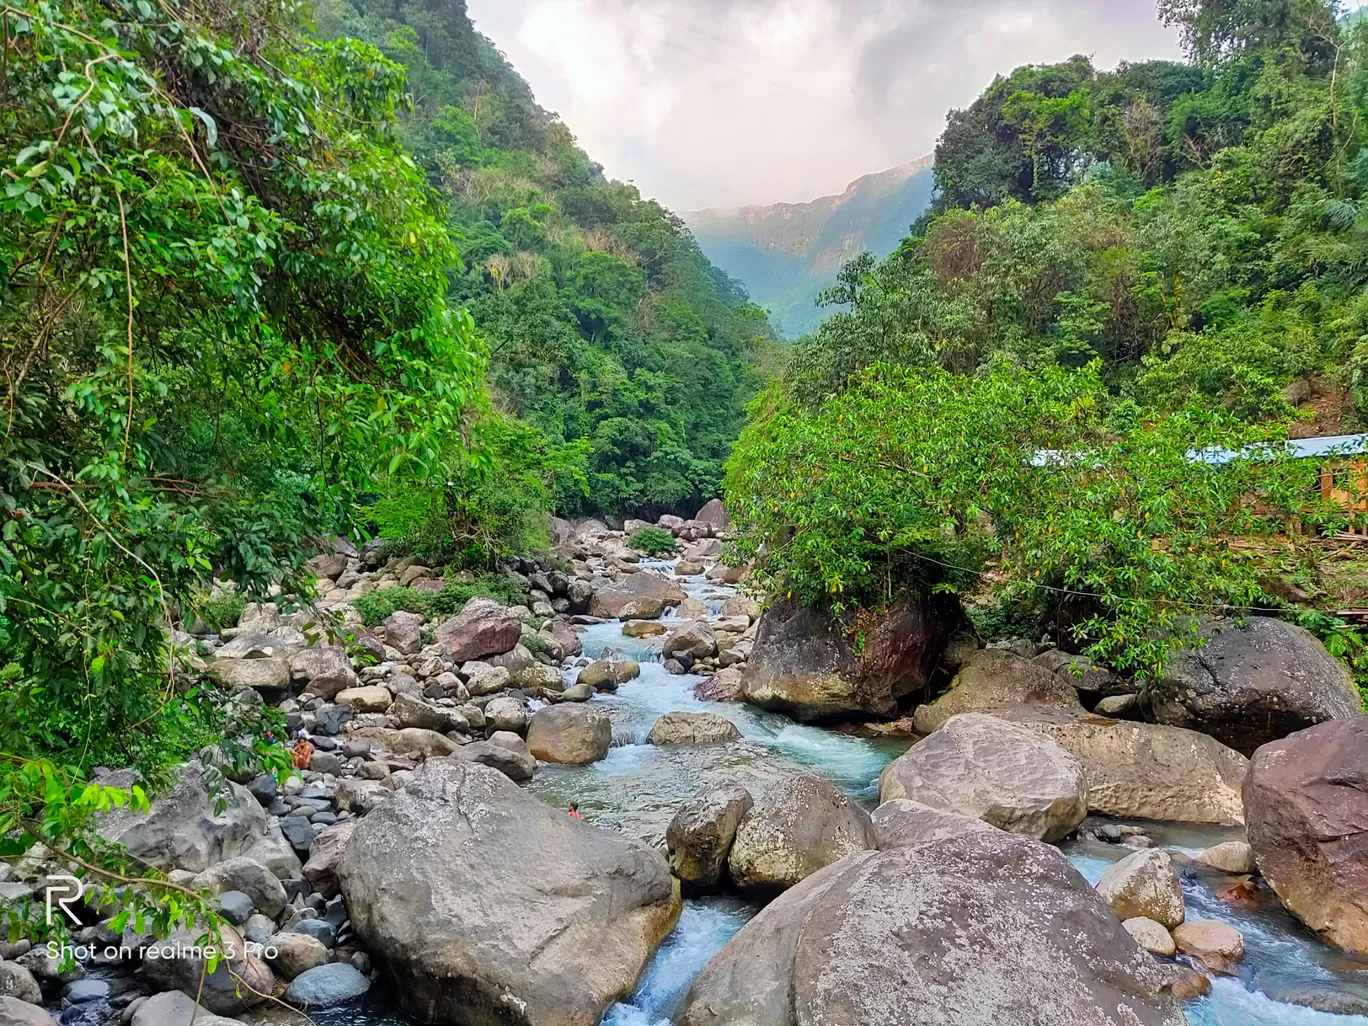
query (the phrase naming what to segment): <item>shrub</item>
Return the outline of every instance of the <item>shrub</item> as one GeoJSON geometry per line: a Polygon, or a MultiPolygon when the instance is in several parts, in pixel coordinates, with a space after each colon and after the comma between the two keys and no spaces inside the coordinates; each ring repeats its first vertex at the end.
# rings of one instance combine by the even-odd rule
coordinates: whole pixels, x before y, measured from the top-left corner
{"type": "Polygon", "coordinates": [[[225,590],[214,596],[206,595],[194,603],[194,612],[199,619],[216,631],[236,626],[245,608],[247,598],[238,590],[225,590]]]}
{"type": "Polygon", "coordinates": [[[527,593],[511,578],[491,575],[471,583],[449,582],[439,592],[423,592],[404,587],[385,588],[353,600],[353,604],[366,626],[375,626],[397,611],[417,612],[430,619],[452,616],[459,612],[471,598],[479,596],[491,598],[508,605],[524,604],[527,600],[527,593]]]}
{"type": "Polygon", "coordinates": [[[634,533],[628,541],[628,547],[649,556],[659,556],[672,555],[678,551],[677,541],[669,531],[657,526],[647,526],[634,533]]]}

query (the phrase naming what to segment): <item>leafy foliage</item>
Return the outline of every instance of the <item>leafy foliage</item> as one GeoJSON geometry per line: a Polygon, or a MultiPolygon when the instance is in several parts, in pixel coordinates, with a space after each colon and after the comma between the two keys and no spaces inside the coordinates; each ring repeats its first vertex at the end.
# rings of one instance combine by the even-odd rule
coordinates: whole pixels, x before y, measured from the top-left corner
{"type": "Polygon", "coordinates": [[[627,543],[629,548],[650,556],[661,556],[674,554],[678,550],[677,540],[667,529],[652,525],[643,528],[633,533],[627,543]]]}

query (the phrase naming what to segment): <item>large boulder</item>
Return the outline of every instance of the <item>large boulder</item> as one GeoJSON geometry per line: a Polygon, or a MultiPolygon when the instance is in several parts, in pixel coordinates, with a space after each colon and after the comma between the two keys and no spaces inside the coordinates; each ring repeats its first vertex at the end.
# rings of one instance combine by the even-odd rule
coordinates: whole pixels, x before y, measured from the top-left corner
{"type": "Polygon", "coordinates": [[[564,764],[581,765],[597,761],[606,757],[612,741],[612,721],[602,712],[582,704],[562,704],[543,707],[533,715],[527,730],[527,745],[532,755],[541,761],[564,764]]]}
{"type": "Polygon", "coordinates": [[[260,692],[265,698],[276,700],[290,691],[290,673],[289,660],[285,657],[272,658],[245,658],[241,659],[217,658],[209,664],[209,674],[226,689],[234,691],[248,688],[260,692]]]}
{"type": "Polygon", "coordinates": [[[430,760],[404,790],[359,821],[339,873],[354,931],[388,977],[400,1006],[421,1021],[476,1026],[520,1023],[541,1026],[596,1026],[611,1003],[630,994],[652,951],[676,921],[680,903],[665,860],[649,848],[576,820],[525,793],[495,769],[453,760],[430,760]]]}
{"type": "Polygon", "coordinates": [[[661,616],[667,607],[678,606],[687,596],[677,583],[654,573],[640,572],[627,575],[621,580],[595,592],[589,604],[589,613],[595,617],[627,619],[655,619],[661,616]]]}
{"type": "Polygon", "coordinates": [[[977,818],[948,810],[931,807],[909,799],[898,798],[882,803],[872,815],[877,847],[883,850],[923,844],[969,833],[988,831],[998,829],[977,818]]]}
{"type": "Polygon", "coordinates": [[[366,976],[348,963],[330,963],[309,968],[293,979],[286,992],[286,1000],[293,1004],[307,1008],[322,1008],[331,1007],[362,996],[369,990],[370,983],[366,976]]]}
{"type": "Polygon", "coordinates": [[[194,890],[220,894],[229,891],[237,891],[247,894],[255,909],[274,919],[283,910],[288,900],[284,887],[274,872],[266,866],[246,856],[239,856],[214,865],[195,876],[190,885],[194,890]]]}
{"type": "Polygon", "coordinates": [[[1185,917],[1184,898],[1180,879],[1169,854],[1161,849],[1147,849],[1135,852],[1112,865],[1097,884],[1097,892],[1122,921],[1142,916],[1171,929],[1182,923],[1185,917]]]}
{"type": "Polygon", "coordinates": [[[1156,722],[1193,729],[1208,734],[1249,757],[1262,745],[1330,719],[1352,717],[1362,712],[1362,702],[1347,668],[1307,631],[1286,621],[1252,616],[1243,625],[1220,619],[1207,620],[1200,628],[1205,645],[1181,649],[1171,660],[1165,677],[1144,687],[1140,700],[1156,722]]]}
{"type": "Polygon", "coordinates": [[[701,712],[668,712],[660,716],[653,725],[647,737],[647,743],[657,745],[701,744],[731,741],[741,738],[741,733],[731,721],[715,713],[701,712]]]}
{"type": "Polygon", "coordinates": [[[581,669],[576,678],[576,683],[584,684],[597,690],[616,690],[618,686],[640,676],[641,668],[637,662],[613,654],[593,661],[581,669]]]}
{"type": "Polygon", "coordinates": [[[385,643],[405,656],[415,654],[422,648],[423,642],[422,638],[424,617],[420,614],[407,611],[395,611],[384,621],[383,629],[385,643]]]}
{"type": "Polygon", "coordinates": [[[727,860],[740,822],[754,804],[750,793],[738,783],[728,782],[706,788],[679,809],[669,824],[666,834],[667,855],[671,871],[689,891],[703,891],[717,887],[723,879],[727,860]]]}
{"type": "Polygon", "coordinates": [[[523,782],[532,778],[536,770],[537,762],[524,740],[515,733],[507,731],[494,731],[487,740],[477,741],[460,747],[453,755],[458,758],[479,763],[497,769],[516,782],[523,782]]]}
{"type": "Polygon", "coordinates": [[[664,641],[661,649],[664,658],[685,654],[693,658],[704,658],[716,655],[718,648],[716,637],[712,628],[706,620],[692,620],[675,629],[664,641]]]}
{"type": "Polygon", "coordinates": [[[741,819],[727,862],[733,881],[743,888],[772,890],[790,887],[844,856],[874,848],[877,842],[869,813],[822,778],[811,775],[791,777],[759,800],[741,819]]]}
{"type": "Polygon", "coordinates": [[[1244,820],[1241,792],[1249,760],[1207,735],[1181,728],[1079,715],[1036,707],[1017,707],[1001,711],[999,715],[1045,733],[1070,752],[1082,764],[1088,781],[1089,811],[1115,817],[1239,826],[1244,820]]]}
{"type": "Polygon", "coordinates": [[[202,927],[180,928],[172,931],[167,938],[150,942],[143,951],[142,968],[149,981],[159,990],[177,989],[191,996],[198,995],[199,1004],[218,1015],[234,1015],[258,1003],[275,990],[275,978],[266,963],[255,954],[247,954],[243,937],[233,927],[223,926],[221,930],[223,945],[217,952],[198,942],[203,932],[202,927]],[[207,972],[210,953],[218,955],[213,972],[207,972]]]}
{"type": "Polygon", "coordinates": [[[291,677],[297,682],[303,682],[306,692],[328,700],[343,690],[359,686],[361,682],[343,646],[328,645],[308,648],[295,653],[290,662],[291,677]]]}
{"type": "MultiPolygon", "coordinates": [[[[28,1002],[12,996],[0,996],[0,1026],[57,1026],[56,1020],[40,1005],[28,1002]]],[[[183,1021],[188,1025],[188,1019],[183,1021]]],[[[195,1021],[202,1023],[203,1019],[195,1021]]]]}
{"type": "Polygon", "coordinates": [[[195,1002],[193,998],[177,990],[170,990],[150,997],[136,1005],[130,1026],[241,1026],[239,1020],[214,1014],[195,1002]]]}
{"type": "Polygon", "coordinates": [[[1001,649],[976,649],[966,656],[949,689],[934,701],[915,709],[913,726],[918,733],[929,734],[939,729],[951,716],[970,711],[985,712],[1016,704],[1025,703],[1083,711],[1076,689],[1063,677],[1041,664],[1001,649]]]}
{"type": "Polygon", "coordinates": [[[900,797],[979,818],[998,828],[1050,841],[1059,841],[1072,832],[1086,817],[1088,786],[1082,767],[1066,749],[1038,731],[985,714],[965,713],[951,719],[943,728],[913,745],[880,775],[880,802],[900,797]]]}
{"type": "Polygon", "coordinates": [[[302,868],[302,874],[310,883],[316,891],[326,898],[336,895],[339,889],[337,871],[343,855],[355,829],[357,820],[351,819],[328,826],[317,834],[312,840],[308,860],[302,868]]]}
{"type": "MultiPolygon", "coordinates": [[[[187,763],[177,771],[175,786],[152,801],[146,814],[129,808],[116,809],[97,817],[97,830],[106,840],[122,844],[134,859],[165,871],[177,869],[198,873],[223,860],[246,853],[266,834],[268,815],[245,787],[225,780],[214,780],[205,768],[195,763],[187,763]],[[222,809],[215,808],[220,797],[225,802],[222,809]]],[[[107,786],[128,787],[135,781],[123,772],[101,779],[107,786]]]]}
{"type": "Polygon", "coordinates": [[[959,625],[962,616],[956,599],[941,594],[925,598],[903,598],[867,625],[857,625],[855,611],[838,616],[785,597],[776,601],[760,619],[754,646],[743,677],[743,697],[749,702],[809,721],[894,715],[899,699],[925,688],[944,646],[959,625]]]}
{"type": "Polygon", "coordinates": [[[1260,748],[1251,762],[1244,789],[1248,838],[1260,872],[1288,909],[1332,946],[1358,954],[1368,953],[1368,715],[1321,724],[1260,748]]]}
{"type": "Polygon", "coordinates": [[[444,735],[428,729],[414,727],[399,729],[379,727],[361,727],[348,732],[347,738],[370,741],[375,746],[396,755],[406,755],[424,758],[451,755],[460,745],[444,735]]]}
{"type": "Polygon", "coordinates": [[[720,533],[730,527],[730,518],[721,499],[715,498],[710,500],[701,507],[693,519],[700,523],[707,524],[712,530],[714,534],[720,533]]]}
{"type": "Polygon", "coordinates": [[[469,600],[458,615],[445,621],[436,628],[435,640],[451,658],[459,662],[483,659],[508,652],[518,644],[522,627],[521,621],[514,611],[489,598],[476,597],[469,600]]]}
{"type": "Polygon", "coordinates": [[[1068,860],[1055,849],[1027,838],[992,830],[889,851],[856,854],[812,876],[771,903],[735,935],[694,980],[674,1020],[680,1026],[806,1026],[810,1024],[1002,1026],[1184,1026],[1180,1002],[1171,992],[1172,973],[1140,948],[1068,860]]]}

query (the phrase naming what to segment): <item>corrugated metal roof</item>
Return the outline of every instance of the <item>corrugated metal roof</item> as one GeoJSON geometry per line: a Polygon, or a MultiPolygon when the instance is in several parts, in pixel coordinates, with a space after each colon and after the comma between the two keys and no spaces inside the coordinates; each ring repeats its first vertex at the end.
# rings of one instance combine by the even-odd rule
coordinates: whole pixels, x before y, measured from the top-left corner
{"type": "MultiPolygon", "coordinates": [[[[1241,455],[1255,459],[1262,455],[1272,458],[1282,455],[1295,459],[1358,455],[1368,453],[1368,433],[1287,440],[1283,445],[1250,446],[1240,450],[1217,448],[1188,451],[1190,461],[1219,465],[1230,462],[1241,455]]],[[[1034,466],[1063,466],[1084,461],[1089,455],[1086,451],[1038,450],[1029,461],[1034,466]]]]}

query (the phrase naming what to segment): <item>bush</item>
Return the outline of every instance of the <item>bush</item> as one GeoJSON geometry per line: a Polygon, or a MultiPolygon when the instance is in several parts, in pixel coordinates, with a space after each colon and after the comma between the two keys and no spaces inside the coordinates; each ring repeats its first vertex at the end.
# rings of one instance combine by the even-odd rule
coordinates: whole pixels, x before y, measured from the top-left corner
{"type": "Polygon", "coordinates": [[[668,530],[657,526],[647,526],[634,533],[628,541],[629,548],[649,556],[663,556],[676,554],[678,547],[676,539],[668,530]]]}
{"type": "Polygon", "coordinates": [[[211,628],[217,631],[236,626],[246,606],[246,597],[238,590],[225,590],[214,596],[206,595],[194,603],[194,614],[211,628]]]}
{"type": "Polygon", "coordinates": [[[353,600],[352,604],[368,627],[380,624],[394,612],[403,611],[419,613],[431,620],[456,615],[471,598],[479,596],[491,598],[507,605],[525,604],[528,597],[525,591],[510,578],[491,575],[472,583],[449,582],[439,592],[423,592],[404,587],[385,588],[353,600]]]}

